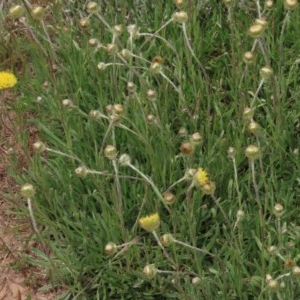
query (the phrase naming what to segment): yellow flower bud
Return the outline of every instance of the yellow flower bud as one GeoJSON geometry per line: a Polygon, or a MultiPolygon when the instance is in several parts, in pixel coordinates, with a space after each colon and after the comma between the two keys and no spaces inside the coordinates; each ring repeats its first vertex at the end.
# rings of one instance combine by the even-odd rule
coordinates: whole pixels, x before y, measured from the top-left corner
{"type": "Polygon", "coordinates": [[[154,213],[156,214],[149,215],[145,217],[139,219],[139,225],[145,230],[149,232],[151,232],[157,229],[160,225],[160,218],[158,214],[159,213],[154,213]]]}

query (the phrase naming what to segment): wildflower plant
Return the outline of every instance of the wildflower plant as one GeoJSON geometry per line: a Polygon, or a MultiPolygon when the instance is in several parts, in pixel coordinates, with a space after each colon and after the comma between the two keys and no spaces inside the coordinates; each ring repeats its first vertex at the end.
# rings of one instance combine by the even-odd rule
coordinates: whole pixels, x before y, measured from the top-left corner
{"type": "MultiPolygon", "coordinates": [[[[24,187],[29,181],[34,189],[34,198],[25,195],[26,188],[21,193],[31,204],[24,204],[24,213],[31,218],[36,238],[52,251],[38,255],[41,259],[33,262],[47,267],[53,284],[66,287],[65,299],[151,298],[178,299],[189,297],[198,299],[259,298],[297,299],[299,295],[299,253],[298,249],[297,200],[300,194],[299,179],[300,162],[299,157],[299,61],[298,57],[300,26],[296,1],[177,1],[137,1],[121,2],[115,5],[110,2],[56,1],[38,9],[26,1],[14,8],[5,5],[8,21],[4,30],[13,43],[18,57],[26,54],[31,64],[24,72],[20,89],[13,106],[19,117],[29,113],[30,119],[18,118],[24,130],[32,123],[38,127],[38,139],[29,142],[21,131],[17,135],[27,154],[29,170],[14,170],[14,178],[24,187]],[[291,260],[295,263],[289,270],[285,268],[291,260]]],[[[17,84],[14,76],[1,72],[0,87],[7,88],[17,84]]]]}

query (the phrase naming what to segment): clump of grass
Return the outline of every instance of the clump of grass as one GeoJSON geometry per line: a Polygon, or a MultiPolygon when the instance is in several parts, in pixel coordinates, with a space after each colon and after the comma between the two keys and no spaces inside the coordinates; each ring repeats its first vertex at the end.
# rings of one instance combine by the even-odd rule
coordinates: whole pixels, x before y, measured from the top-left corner
{"type": "MultiPolygon", "coordinates": [[[[153,298],[158,296],[165,299],[188,297],[214,299],[240,299],[273,297],[295,299],[300,292],[298,288],[299,264],[296,203],[299,193],[299,102],[297,98],[299,87],[297,76],[300,21],[297,17],[298,8],[289,1],[267,2],[230,1],[218,2],[176,1],[172,3],[133,2],[114,5],[110,2],[79,4],[76,8],[65,2],[50,4],[45,8],[32,7],[27,0],[18,15],[11,7],[7,17],[16,23],[16,29],[6,33],[14,43],[16,53],[27,53],[31,65],[20,79],[20,95],[12,106],[20,114],[29,110],[35,117],[28,121],[38,125],[41,139],[32,146],[36,153],[30,158],[30,169],[25,173],[13,175],[20,184],[30,183],[36,191],[30,202],[30,215],[35,233],[52,251],[51,257],[41,256],[40,264],[48,267],[54,284],[68,286],[67,299],[153,298]],[[29,36],[20,35],[23,29],[29,36]]],[[[20,132],[20,140],[26,145],[26,139],[20,132]]]]}

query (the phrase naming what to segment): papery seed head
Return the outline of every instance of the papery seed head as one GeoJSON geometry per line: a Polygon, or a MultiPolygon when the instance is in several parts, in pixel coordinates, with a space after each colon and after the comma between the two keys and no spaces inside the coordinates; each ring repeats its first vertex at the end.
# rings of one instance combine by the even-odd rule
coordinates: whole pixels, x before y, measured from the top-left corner
{"type": "Polygon", "coordinates": [[[246,157],[250,158],[248,159],[254,159],[252,160],[259,158],[261,154],[260,151],[260,150],[257,146],[253,145],[250,145],[246,148],[245,153],[246,157]]]}
{"type": "Polygon", "coordinates": [[[46,145],[42,142],[40,141],[38,141],[34,143],[33,146],[34,152],[39,154],[47,150],[46,145]]]}
{"type": "Polygon", "coordinates": [[[97,66],[97,69],[100,71],[104,71],[107,67],[108,65],[107,64],[103,62],[99,62],[97,66]]]}
{"type": "Polygon", "coordinates": [[[253,134],[256,135],[258,135],[260,133],[261,129],[258,123],[252,120],[251,120],[249,124],[248,125],[248,131],[253,134]]]}
{"type": "Polygon", "coordinates": [[[120,156],[118,160],[118,163],[122,166],[126,166],[130,165],[131,161],[131,159],[129,155],[127,154],[124,154],[120,155],[120,156]]]}
{"type": "Polygon", "coordinates": [[[234,147],[229,147],[227,151],[228,157],[232,159],[234,159],[236,154],[236,151],[234,147]]]}
{"type": "Polygon", "coordinates": [[[243,210],[239,210],[238,209],[237,214],[236,216],[238,221],[242,221],[244,218],[245,214],[243,210]]]}
{"type": "Polygon", "coordinates": [[[63,107],[68,108],[70,108],[74,106],[73,103],[73,101],[69,99],[66,99],[62,100],[62,103],[63,107]]]}
{"type": "Polygon", "coordinates": [[[113,114],[114,110],[114,106],[112,104],[108,104],[105,108],[106,111],[108,115],[109,115],[113,114]]]}
{"type": "Polygon", "coordinates": [[[152,64],[151,62],[150,68],[150,72],[153,74],[157,74],[161,72],[162,70],[162,64],[161,64],[157,62],[153,62],[152,64]]]}
{"type": "Polygon", "coordinates": [[[275,203],[274,209],[275,210],[273,210],[276,217],[278,217],[282,216],[284,212],[284,208],[282,204],[278,203],[276,205],[275,203]]]}
{"type": "Polygon", "coordinates": [[[89,18],[82,18],[79,20],[79,24],[81,28],[86,28],[90,25],[90,21],[89,18]]]}
{"type": "Polygon", "coordinates": [[[181,137],[186,137],[188,134],[188,132],[186,128],[185,127],[181,127],[178,132],[178,135],[181,137]]]}
{"type": "Polygon", "coordinates": [[[112,145],[107,145],[105,149],[104,148],[104,153],[105,157],[111,160],[115,160],[117,157],[118,153],[116,147],[112,145]]]}
{"type": "Polygon", "coordinates": [[[97,3],[92,1],[90,2],[88,2],[86,6],[86,11],[91,14],[95,14],[99,11],[99,7],[97,3]]]}
{"type": "Polygon", "coordinates": [[[38,6],[34,8],[33,8],[31,12],[31,14],[32,18],[38,20],[42,20],[44,17],[46,13],[46,9],[44,7],[38,6]]]}
{"type": "Polygon", "coordinates": [[[274,3],[273,0],[267,0],[265,3],[265,8],[268,9],[272,9],[274,7],[274,3]]]}
{"type": "Polygon", "coordinates": [[[95,38],[91,38],[91,40],[90,38],[88,42],[89,46],[94,47],[98,45],[99,45],[99,41],[95,38]]]}
{"type": "Polygon", "coordinates": [[[46,89],[47,89],[51,86],[50,85],[49,81],[45,81],[43,84],[43,88],[46,89]]]}
{"type": "Polygon", "coordinates": [[[259,18],[255,20],[254,24],[261,25],[262,25],[264,29],[267,27],[268,23],[266,18],[262,17],[263,18],[259,18]]]}
{"type": "Polygon", "coordinates": [[[202,193],[206,195],[213,195],[215,193],[216,187],[215,182],[211,181],[207,181],[206,183],[200,186],[202,193]]]}
{"type": "Polygon", "coordinates": [[[110,243],[107,243],[104,250],[106,254],[111,255],[115,254],[117,250],[117,245],[114,243],[112,242],[108,242],[110,243]]]}
{"type": "Polygon", "coordinates": [[[167,205],[171,205],[175,202],[176,196],[172,193],[168,191],[164,193],[163,196],[164,200],[167,205]]]}
{"type": "Polygon", "coordinates": [[[273,75],[273,69],[271,67],[267,66],[263,67],[260,70],[260,75],[262,78],[262,79],[266,80],[270,79],[273,75]]]}
{"type": "Polygon", "coordinates": [[[75,169],[75,174],[80,177],[84,177],[88,174],[88,170],[85,166],[81,166],[75,169]]]}
{"type": "Polygon", "coordinates": [[[268,289],[274,292],[277,292],[278,291],[280,287],[278,281],[274,279],[270,279],[267,283],[267,287],[270,288],[268,289]]]}
{"type": "Polygon", "coordinates": [[[174,239],[172,235],[173,234],[168,233],[167,234],[163,234],[160,238],[160,240],[163,246],[166,247],[170,246],[174,241],[174,239]]]}
{"type": "Polygon", "coordinates": [[[118,103],[113,105],[113,109],[114,113],[118,116],[120,116],[124,115],[125,111],[124,105],[118,103]]]}
{"type": "Polygon", "coordinates": [[[272,255],[277,255],[279,252],[277,247],[273,245],[272,245],[268,247],[268,252],[272,255]]]}
{"type": "Polygon", "coordinates": [[[195,145],[199,145],[203,143],[203,139],[202,135],[198,132],[195,132],[195,134],[194,132],[190,138],[190,142],[194,144],[195,145]]]}
{"type": "Polygon", "coordinates": [[[285,9],[290,10],[295,10],[297,8],[298,4],[298,0],[285,0],[284,3],[284,5],[285,9]]]}
{"type": "Polygon", "coordinates": [[[263,34],[265,30],[265,27],[263,25],[259,24],[254,24],[249,28],[248,32],[249,36],[251,36],[253,38],[258,38],[262,37],[263,34]]]}
{"type": "Polygon", "coordinates": [[[194,150],[194,145],[190,142],[185,142],[181,144],[180,148],[180,152],[184,155],[189,155],[193,154],[194,150]]]}
{"type": "Polygon", "coordinates": [[[116,24],[113,28],[113,32],[115,36],[120,36],[124,30],[124,26],[121,24],[117,25],[116,24]]]}
{"type": "Polygon", "coordinates": [[[155,100],[156,98],[156,94],[155,90],[149,89],[147,92],[147,98],[150,100],[155,100]]]}
{"type": "Polygon", "coordinates": [[[126,60],[129,60],[132,55],[132,53],[127,49],[122,49],[120,53],[122,57],[126,60]]]}
{"type": "Polygon", "coordinates": [[[107,44],[105,48],[109,55],[116,55],[118,52],[118,48],[117,44],[109,43],[111,44],[107,44]]]}
{"type": "Polygon", "coordinates": [[[228,6],[230,6],[232,4],[232,0],[223,0],[224,4],[228,6]]]}
{"type": "Polygon", "coordinates": [[[295,266],[295,262],[294,259],[290,258],[289,258],[285,260],[284,263],[285,268],[291,269],[292,268],[295,266]]]}
{"type": "Polygon", "coordinates": [[[136,88],[136,84],[135,86],[134,82],[131,82],[131,81],[127,83],[127,90],[130,92],[134,92],[136,88]]]}
{"type": "Polygon", "coordinates": [[[293,155],[297,157],[298,155],[299,157],[299,148],[295,148],[293,151],[293,155]]]}
{"type": "Polygon", "coordinates": [[[266,281],[267,283],[274,278],[269,274],[266,274],[266,281]]]}
{"type": "Polygon", "coordinates": [[[152,114],[148,114],[146,117],[146,121],[149,123],[154,123],[156,121],[156,117],[152,114]]]}
{"type": "Polygon", "coordinates": [[[244,53],[243,57],[243,61],[247,64],[252,64],[254,62],[255,58],[255,54],[251,51],[248,51],[244,53]]]}
{"type": "Polygon", "coordinates": [[[23,16],[25,12],[25,10],[23,6],[19,5],[16,5],[14,6],[9,9],[9,13],[8,15],[10,18],[17,19],[23,16]]]}
{"type": "Polygon", "coordinates": [[[174,2],[175,6],[179,9],[183,6],[184,2],[183,0],[174,0],[174,2]]]}
{"type": "Polygon", "coordinates": [[[25,184],[21,187],[21,195],[26,198],[32,198],[34,196],[35,192],[35,190],[32,184],[27,183],[25,184]]]}
{"type": "Polygon", "coordinates": [[[189,181],[193,180],[196,173],[197,173],[197,169],[192,168],[188,168],[190,169],[187,169],[184,176],[187,181],[189,181]]]}
{"type": "Polygon", "coordinates": [[[296,277],[300,277],[300,267],[298,266],[294,266],[292,270],[292,274],[296,277]]]}
{"type": "Polygon", "coordinates": [[[254,115],[254,110],[252,108],[246,107],[243,112],[243,119],[246,121],[251,121],[254,115]]]}
{"type": "Polygon", "coordinates": [[[157,270],[154,264],[150,264],[146,265],[143,269],[143,275],[148,279],[152,279],[156,276],[157,272],[157,270]]]}
{"type": "Polygon", "coordinates": [[[177,22],[178,23],[186,23],[188,20],[188,14],[184,11],[178,11],[180,12],[175,12],[172,16],[173,21],[177,22]]]}
{"type": "Polygon", "coordinates": [[[89,113],[89,117],[96,120],[100,120],[102,117],[102,115],[100,111],[98,110],[91,110],[89,113]]]}
{"type": "Polygon", "coordinates": [[[200,277],[193,277],[191,282],[193,286],[194,285],[199,285],[201,281],[200,277]]]}

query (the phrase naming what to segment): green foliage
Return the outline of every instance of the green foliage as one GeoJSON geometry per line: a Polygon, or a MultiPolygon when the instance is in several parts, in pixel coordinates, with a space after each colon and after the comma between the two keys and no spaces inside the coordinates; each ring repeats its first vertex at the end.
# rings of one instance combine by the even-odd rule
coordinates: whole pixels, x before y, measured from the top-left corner
{"type": "MultiPolygon", "coordinates": [[[[12,106],[20,117],[25,112],[32,113],[28,123],[38,126],[40,138],[47,147],[46,151],[29,156],[30,167],[26,173],[13,174],[20,185],[29,182],[35,186],[36,193],[33,199],[33,212],[40,229],[37,237],[52,251],[50,256],[37,254],[38,260],[30,262],[47,268],[54,285],[61,285],[69,289],[65,299],[296,299],[300,296],[299,279],[286,264],[291,259],[295,267],[299,262],[299,244],[297,202],[300,196],[299,123],[300,118],[299,89],[299,59],[298,55],[300,30],[299,8],[294,11],[284,10],[282,1],[277,1],[272,10],[264,9],[262,1],[233,1],[228,7],[220,1],[186,1],[182,9],[188,13],[188,22],[180,24],[171,19],[178,10],[172,1],[101,1],[98,13],[89,15],[83,1],[58,1],[48,6],[46,18],[39,21],[25,18],[23,35],[20,24],[13,32],[7,23],[7,35],[14,44],[14,56],[27,56],[27,66],[19,77],[20,96],[12,106]],[[139,217],[157,212],[162,220],[157,234],[171,233],[176,241],[166,248],[158,242],[156,235],[142,230],[138,224],[139,217]],[[268,20],[263,36],[256,40],[248,36],[248,29],[260,15],[268,20]],[[188,179],[185,172],[202,167],[209,173],[208,182],[197,183],[195,177],[188,179]],[[251,143],[260,148],[261,156],[256,160],[245,157],[245,150],[251,143]],[[142,268],[153,263],[159,272],[150,280],[142,268]],[[273,72],[269,80],[263,80],[259,73],[263,66],[271,67],[273,72]],[[107,159],[106,148],[109,144],[117,148],[117,159],[107,159]],[[255,55],[255,61],[247,66],[243,60],[244,53],[251,50],[255,55]],[[249,123],[254,120],[261,126],[258,134],[248,132],[249,123]],[[171,206],[165,203],[164,194],[168,190],[177,198],[171,206]],[[121,154],[129,154],[132,163],[123,166],[119,161],[121,154]],[[243,115],[246,106],[254,110],[254,118],[246,120],[243,115]],[[111,257],[105,250],[110,241],[118,247],[111,257]],[[200,133],[204,140],[198,146],[191,138],[193,133],[200,133]],[[268,274],[281,286],[272,290],[268,274]],[[191,153],[184,153],[182,146],[186,141],[192,148],[191,153]],[[136,33],[131,37],[127,26],[136,24],[136,33]],[[122,34],[116,35],[114,25],[123,24],[122,34]],[[82,176],[74,171],[83,166],[88,173],[82,176]],[[283,207],[283,213],[273,212],[279,202],[283,207]],[[235,153],[230,159],[226,151],[233,146],[235,153]],[[88,17],[91,23],[83,27],[82,19],[88,17]],[[122,56],[122,49],[129,49],[129,57],[122,56]],[[90,111],[95,111],[102,116],[97,120],[90,111]],[[201,278],[197,284],[191,282],[195,276],[201,278]],[[155,91],[155,97],[149,97],[149,90],[155,91]],[[216,191],[206,189],[213,186],[215,182],[216,191]],[[118,52],[109,53],[116,45],[118,52]],[[270,251],[270,246],[276,246],[276,251],[270,251]],[[181,135],[183,127],[188,134],[181,135]],[[102,70],[96,68],[101,61],[102,70]]],[[[20,132],[20,139],[25,146],[27,139],[20,132]]]]}

